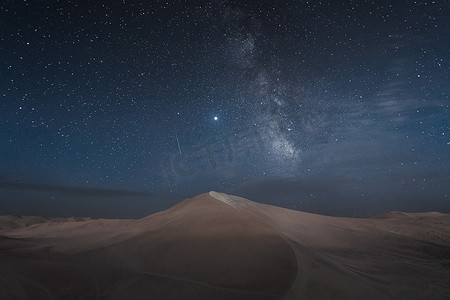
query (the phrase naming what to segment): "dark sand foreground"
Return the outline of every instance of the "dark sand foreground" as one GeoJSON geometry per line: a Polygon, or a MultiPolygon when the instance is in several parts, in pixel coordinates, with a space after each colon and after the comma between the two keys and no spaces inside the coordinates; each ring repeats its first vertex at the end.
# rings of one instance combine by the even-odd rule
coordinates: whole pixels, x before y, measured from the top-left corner
{"type": "Polygon", "coordinates": [[[331,217],[305,213],[257,203],[241,198],[220,193],[211,192],[184,201],[165,211],[137,220],[117,220],[78,218],[60,218],[0,216],[0,299],[415,299],[450,299],[450,215],[432,212],[416,214],[396,212],[365,219],[331,217]]]}

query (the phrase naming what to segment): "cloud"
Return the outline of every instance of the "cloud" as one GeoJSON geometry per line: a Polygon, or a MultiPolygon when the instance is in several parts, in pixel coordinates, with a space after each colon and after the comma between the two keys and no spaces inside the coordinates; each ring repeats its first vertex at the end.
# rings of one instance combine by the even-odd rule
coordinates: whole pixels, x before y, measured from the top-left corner
{"type": "Polygon", "coordinates": [[[290,178],[269,179],[265,180],[257,181],[245,184],[235,189],[234,191],[249,192],[258,192],[262,194],[280,195],[285,194],[295,194],[299,195],[306,194],[317,191],[327,191],[334,190],[335,187],[339,186],[348,185],[359,181],[351,178],[342,176],[330,177],[312,177],[290,178]]]}
{"type": "Polygon", "coordinates": [[[302,177],[269,179],[256,181],[243,184],[226,192],[232,194],[244,197],[254,201],[308,212],[338,216],[349,216],[364,217],[378,214],[393,210],[404,211],[437,211],[446,212],[450,211],[450,205],[448,199],[450,192],[447,184],[450,172],[446,171],[438,172],[428,172],[424,171],[415,173],[378,173],[362,177],[352,177],[345,175],[315,175],[302,177]]]}
{"type": "Polygon", "coordinates": [[[65,196],[76,197],[131,197],[138,196],[151,195],[149,193],[145,192],[134,191],[117,189],[97,188],[93,188],[57,185],[47,184],[30,183],[7,181],[0,177],[0,189],[20,191],[29,192],[40,192],[57,193],[65,196]]]}

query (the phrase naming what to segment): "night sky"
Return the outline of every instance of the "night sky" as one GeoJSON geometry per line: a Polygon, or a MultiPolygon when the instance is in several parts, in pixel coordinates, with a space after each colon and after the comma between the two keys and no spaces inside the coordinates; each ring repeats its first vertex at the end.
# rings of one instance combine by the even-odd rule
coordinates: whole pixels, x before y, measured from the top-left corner
{"type": "Polygon", "coordinates": [[[252,200],[299,210],[339,216],[368,216],[392,210],[450,212],[450,1],[444,1],[124,1],[9,1],[0,3],[0,214],[108,217],[140,217],[171,206],[185,198],[213,190],[244,196],[252,200]]]}

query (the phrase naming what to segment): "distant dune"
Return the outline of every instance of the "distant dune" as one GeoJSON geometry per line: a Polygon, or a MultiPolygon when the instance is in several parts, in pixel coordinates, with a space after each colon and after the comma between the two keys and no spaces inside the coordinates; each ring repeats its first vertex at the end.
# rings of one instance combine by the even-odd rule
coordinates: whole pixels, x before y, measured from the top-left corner
{"type": "Polygon", "coordinates": [[[317,215],[261,204],[242,198],[215,192],[210,192],[183,201],[170,209],[136,220],[0,216],[0,299],[450,299],[450,215],[433,212],[416,214],[399,212],[393,212],[370,218],[341,218],[317,215]]]}

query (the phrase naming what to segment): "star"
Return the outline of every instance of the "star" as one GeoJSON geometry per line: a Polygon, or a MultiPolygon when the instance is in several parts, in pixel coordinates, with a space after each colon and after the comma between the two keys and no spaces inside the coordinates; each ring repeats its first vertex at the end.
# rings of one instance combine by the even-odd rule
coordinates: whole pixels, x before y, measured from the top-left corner
{"type": "MultiPolygon", "coordinates": [[[[439,4],[422,11],[422,6],[433,1],[417,1],[410,10],[397,5],[388,8],[366,1],[353,5],[352,1],[334,2],[313,5],[307,1],[291,1],[288,10],[284,4],[249,1],[214,1],[202,8],[188,1],[183,6],[152,5],[148,0],[138,7],[104,6],[102,1],[92,0],[87,7],[68,1],[58,6],[15,5],[13,1],[3,1],[1,15],[22,15],[21,23],[5,17],[1,29],[6,33],[2,79],[9,86],[0,93],[1,136],[5,142],[0,146],[0,186],[4,175],[13,173],[15,178],[49,186],[57,182],[64,186],[76,183],[119,189],[158,190],[163,196],[151,208],[168,207],[162,201],[224,186],[224,191],[250,184],[256,200],[276,204],[270,197],[279,191],[290,201],[291,188],[281,189],[282,184],[297,186],[297,179],[306,180],[311,189],[347,174],[351,187],[334,185],[344,201],[337,212],[330,206],[329,214],[376,214],[392,205],[378,206],[368,195],[376,191],[390,199],[418,190],[413,202],[399,201],[391,204],[407,210],[423,200],[428,209],[449,208],[443,195],[450,194],[444,178],[427,179],[426,184],[416,185],[421,175],[445,173],[450,161],[450,130],[447,122],[449,110],[446,79],[450,76],[445,64],[450,48],[450,43],[445,43],[447,19],[439,17],[439,4]],[[275,184],[273,194],[267,194],[252,186],[256,184],[275,184]],[[360,192],[353,191],[351,178],[364,178],[365,185],[361,182],[360,192]],[[433,45],[415,43],[432,30],[433,45]],[[60,12],[80,11],[81,24],[60,12]],[[384,171],[405,184],[385,184],[391,177],[378,177],[384,171]],[[390,148],[395,148],[398,158],[408,157],[412,163],[391,159],[390,148]],[[158,17],[132,22],[137,17],[148,12],[158,17]],[[358,205],[362,192],[366,200],[363,210],[358,205]],[[186,176],[191,169],[196,171],[195,176],[186,176]],[[54,177],[41,176],[53,171],[54,177]],[[101,45],[100,53],[91,49],[101,45]],[[208,30],[197,30],[207,24],[208,30]],[[36,163],[40,170],[31,170],[36,163]],[[422,187],[431,189],[424,194],[422,187]],[[195,17],[186,11],[195,11],[195,17]]],[[[21,211],[15,201],[9,201],[15,214],[32,213],[25,207],[21,211]]],[[[319,206],[328,204],[327,193],[315,196],[319,206]]],[[[33,198],[33,191],[24,183],[23,196],[33,198]]],[[[76,214],[64,211],[66,205],[58,204],[61,209],[47,214],[76,214]]],[[[9,197],[12,191],[0,188],[0,199],[9,197]]],[[[149,209],[135,206],[137,216],[149,209]]],[[[122,214],[122,204],[116,204],[117,216],[122,214]]],[[[0,215],[8,212],[2,201],[0,215]]],[[[296,201],[283,203],[288,206],[296,201]]]]}

